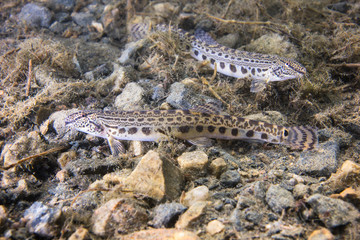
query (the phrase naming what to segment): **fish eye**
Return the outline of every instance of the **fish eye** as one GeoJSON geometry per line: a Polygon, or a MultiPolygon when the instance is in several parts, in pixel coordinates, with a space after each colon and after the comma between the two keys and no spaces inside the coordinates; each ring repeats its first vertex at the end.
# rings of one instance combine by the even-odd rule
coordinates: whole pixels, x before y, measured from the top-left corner
{"type": "Polygon", "coordinates": [[[289,134],[288,130],[284,130],[283,133],[283,134],[286,138],[289,134]]]}

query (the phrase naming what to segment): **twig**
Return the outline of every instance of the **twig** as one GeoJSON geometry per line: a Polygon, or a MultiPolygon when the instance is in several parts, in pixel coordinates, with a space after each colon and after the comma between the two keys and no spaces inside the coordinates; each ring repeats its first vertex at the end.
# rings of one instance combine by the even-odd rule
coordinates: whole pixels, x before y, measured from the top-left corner
{"type": "Polygon", "coordinates": [[[328,66],[339,67],[360,67],[360,63],[345,63],[341,64],[327,64],[328,66]]]}
{"type": "Polygon", "coordinates": [[[357,40],[346,45],[336,50],[331,53],[331,56],[333,56],[340,52],[341,51],[342,51],[354,44],[360,42],[360,38],[359,40],[357,40]]]}
{"type": "Polygon", "coordinates": [[[26,92],[25,94],[27,98],[29,95],[31,85],[32,73],[32,59],[30,59],[29,62],[28,76],[27,81],[27,85],[26,92]]]}
{"type": "Polygon", "coordinates": [[[225,18],[227,14],[231,4],[233,3],[233,0],[230,0],[228,3],[228,4],[223,15],[222,14],[222,18],[225,18]]]}
{"type": "Polygon", "coordinates": [[[15,163],[4,167],[0,167],[0,171],[4,171],[16,166],[26,161],[28,161],[35,158],[42,156],[48,155],[48,154],[63,150],[69,148],[70,145],[65,145],[67,146],[56,147],[41,153],[30,156],[22,159],[15,163]]]}

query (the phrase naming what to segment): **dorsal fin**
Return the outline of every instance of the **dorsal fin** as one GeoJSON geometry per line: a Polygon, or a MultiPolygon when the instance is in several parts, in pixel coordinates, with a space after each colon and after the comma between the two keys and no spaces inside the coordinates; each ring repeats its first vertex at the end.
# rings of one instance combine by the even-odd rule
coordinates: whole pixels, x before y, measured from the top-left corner
{"type": "Polygon", "coordinates": [[[193,109],[192,110],[196,112],[199,112],[211,114],[220,114],[221,110],[221,107],[219,103],[217,102],[209,102],[209,103],[198,105],[193,109]]]}

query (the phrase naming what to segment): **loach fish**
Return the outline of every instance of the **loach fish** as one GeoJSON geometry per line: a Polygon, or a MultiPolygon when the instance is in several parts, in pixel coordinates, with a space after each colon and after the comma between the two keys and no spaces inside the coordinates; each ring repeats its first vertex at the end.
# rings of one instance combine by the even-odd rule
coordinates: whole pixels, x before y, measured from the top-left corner
{"type": "Polygon", "coordinates": [[[218,43],[207,33],[201,29],[197,29],[193,35],[179,28],[163,25],[157,25],[153,27],[145,23],[134,24],[131,28],[131,35],[134,40],[139,40],[154,32],[169,32],[177,35],[180,39],[185,41],[189,44],[191,55],[196,59],[200,61],[208,61],[211,68],[214,69],[216,64],[216,71],[225,75],[237,78],[252,78],[251,88],[251,92],[258,92],[266,88],[267,82],[277,81],[281,81],[303,77],[306,73],[306,69],[299,63],[293,60],[275,55],[271,55],[242,51],[226,47],[218,43]]]}
{"type": "Polygon", "coordinates": [[[307,150],[311,150],[317,147],[318,139],[317,132],[314,128],[307,126],[302,126],[288,127],[271,124],[266,122],[253,120],[229,115],[221,115],[217,109],[211,104],[202,105],[190,110],[165,110],[131,111],[113,111],[91,110],[81,110],[69,115],[65,120],[65,125],[70,128],[89,134],[107,139],[111,150],[112,154],[116,155],[124,152],[123,145],[117,140],[159,141],[166,141],[172,138],[177,138],[186,140],[193,144],[203,146],[211,146],[211,138],[218,139],[235,139],[253,141],[266,142],[276,144],[283,144],[293,149],[307,150]]]}

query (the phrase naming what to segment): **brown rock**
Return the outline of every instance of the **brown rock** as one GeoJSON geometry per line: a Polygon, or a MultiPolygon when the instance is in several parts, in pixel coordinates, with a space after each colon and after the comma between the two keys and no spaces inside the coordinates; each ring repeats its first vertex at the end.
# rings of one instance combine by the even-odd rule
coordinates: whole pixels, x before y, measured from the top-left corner
{"type": "Polygon", "coordinates": [[[148,218],[145,209],[136,204],[134,200],[122,198],[115,199],[111,199],[97,209],[96,209],[92,217],[93,227],[92,225],[92,230],[96,235],[105,236],[113,236],[118,233],[125,233],[138,230],[141,226],[146,225],[148,218]]]}
{"type": "Polygon", "coordinates": [[[161,200],[165,195],[170,198],[173,199],[180,195],[182,182],[182,176],[179,170],[173,164],[166,160],[162,161],[158,153],[154,151],[149,151],[141,160],[133,172],[125,179],[123,184],[127,190],[129,189],[135,192],[157,200],[161,200]]]}
{"type": "Polygon", "coordinates": [[[214,220],[209,222],[206,228],[206,230],[210,235],[214,235],[218,233],[219,233],[224,230],[225,226],[223,223],[217,220],[214,220]]]}
{"type": "Polygon", "coordinates": [[[77,229],[76,230],[68,239],[69,240],[83,240],[88,238],[88,230],[85,228],[81,227],[77,229]]]}
{"type": "Polygon", "coordinates": [[[202,151],[194,151],[192,152],[186,152],[181,155],[177,159],[181,169],[182,169],[185,174],[189,175],[198,174],[198,173],[203,171],[208,163],[208,157],[206,153],[202,151]]]}
{"type": "Polygon", "coordinates": [[[145,230],[137,232],[124,236],[122,236],[121,240],[155,240],[153,239],[160,240],[199,240],[200,238],[194,233],[188,231],[177,229],[153,229],[149,230],[145,230]]]}
{"type": "Polygon", "coordinates": [[[218,177],[224,172],[226,171],[227,165],[224,159],[222,158],[217,158],[213,160],[210,165],[210,169],[213,174],[218,177]]]}
{"type": "Polygon", "coordinates": [[[207,202],[203,201],[199,201],[195,203],[184,213],[184,214],[180,216],[179,220],[176,222],[175,227],[178,229],[183,229],[187,227],[192,222],[202,215],[204,211],[206,206],[207,206],[207,202]]]}
{"type": "Polygon", "coordinates": [[[321,228],[323,229],[316,230],[311,233],[308,239],[309,240],[333,240],[334,238],[334,237],[331,232],[327,229],[325,228],[321,228]]]}

